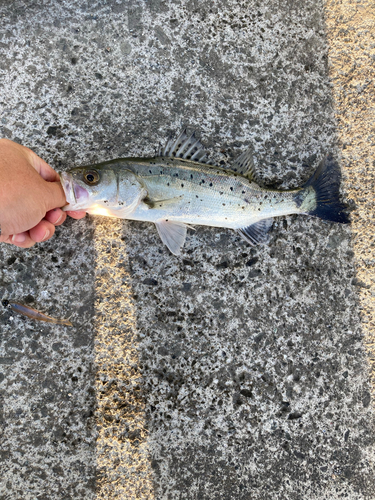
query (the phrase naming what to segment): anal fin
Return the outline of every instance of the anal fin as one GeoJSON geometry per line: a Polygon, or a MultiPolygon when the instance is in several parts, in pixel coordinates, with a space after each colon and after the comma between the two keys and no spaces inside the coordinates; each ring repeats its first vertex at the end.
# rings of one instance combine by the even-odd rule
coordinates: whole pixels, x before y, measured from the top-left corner
{"type": "Polygon", "coordinates": [[[155,223],[157,229],[160,237],[163,242],[174,255],[180,255],[181,249],[185,242],[187,230],[187,225],[183,223],[165,220],[162,220],[155,223]]]}
{"type": "Polygon", "coordinates": [[[257,222],[246,227],[238,229],[237,230],[241,237],[251,245],[254,246],[258,244],[263,243],[267,240],[267,234],[269,230],[273,223],[273,218],[269,219],[264,219],[257,222]]]}

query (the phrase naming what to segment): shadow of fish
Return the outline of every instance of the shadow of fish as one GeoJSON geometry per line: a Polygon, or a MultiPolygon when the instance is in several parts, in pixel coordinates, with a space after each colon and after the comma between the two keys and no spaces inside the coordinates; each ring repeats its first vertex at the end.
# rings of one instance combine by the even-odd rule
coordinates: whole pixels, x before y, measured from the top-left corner
{"type": "Polygon", "coordinates": [[[189,137],[184,130],[176,139],[171,138],[154,158],[121,158],[90,166],[79,167],[60,174],[68,205],[63,208],[67,210],[85,210],[89,213],[155,223],[161,239],[173,254],[179,255],[185,240],[188,225],[202,225],[235,229],[251,246],[264,242],[274,217],[292,214],[305,214],[336,222],[349,223],[346,207],[339,199],[341,174],[337,163],[330,154],[322,160],[313,176],[299,189],[285,191],[268,189],[260,186],[253,164],[250,150],[245,151],[233,164],[231,169],[224,169],[208,163],[206,153],[203,146],[194,133],[189,137]]]}

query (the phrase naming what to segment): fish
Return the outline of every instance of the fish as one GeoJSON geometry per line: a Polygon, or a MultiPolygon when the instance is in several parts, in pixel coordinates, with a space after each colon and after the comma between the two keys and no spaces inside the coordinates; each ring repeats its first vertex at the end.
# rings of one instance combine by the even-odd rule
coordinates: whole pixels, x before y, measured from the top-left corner
{"type": "Polygon", "coordinates": [[[20,314],[36,320],[57,324],[68,326],[74,326],[69,320],[65,319],[60,319],[54,318],[38,311],[28,306],[19,303],[6,300],[3,300],[2,303],[4,307],[8,307],[14,311],[20,314]]]}
{"type": "Polygon", "coordinates": [[[248,243],[253,246],[266,242],[268,232],[275,217],[296,214],[315,216],[325,220],[342,223],[349,223],[347,207],[340,199],[341,172],[338,164],[331,154],[323,158],[311,178],[300,188],[289,190],[267,189],[260,181],[254,166],[251,149],[244,151],[229,168],[222,168],[209,161],[204,147],[195,133],[187,135],[186,129],[176,137],[170,137],[164,147],[160,147],[155,156],[147,158],[130,157],[114,159],[93,165],[76,167],[60,174],[61,181],[67,203],[62,210],[84,210],[88,213],[154,223],[162,241],[174,255],[180,255],[185,242],[188,227],[198,225],[226,228],[234,230],[248,243]]]}

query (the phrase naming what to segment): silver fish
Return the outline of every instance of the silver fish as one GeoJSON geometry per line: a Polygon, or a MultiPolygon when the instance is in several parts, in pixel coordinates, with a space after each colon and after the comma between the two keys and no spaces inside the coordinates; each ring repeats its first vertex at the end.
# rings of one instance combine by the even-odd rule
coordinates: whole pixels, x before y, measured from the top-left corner
{"type": "Polygon", "coordinates": [[[64,210],[85,210],[89,213],[155,223],[160,237],[173,254],[179,255],[185,240],[188,225],[202,225],[235,229],[251,246],[265,241],[274,217],[292,214],[306,214],[341,223],[349,223],[346,207],[339,199],[340,181],[341,177],[338,165],[330,155],[322,160],[315,173],[301,188],[287,191],[273,190],[261,187],[253,165],[251,151],[245,151],[233,164],[230,170],[206,163],[207,157],[202,145],[195,135],[187,136],[185,130],[175,139],[170,139],[164,148],[160,148],[158,154],[152,158],[121,158],[94,165],[79,167],[60,174],[68,205],[64,206],[64,210]]]}

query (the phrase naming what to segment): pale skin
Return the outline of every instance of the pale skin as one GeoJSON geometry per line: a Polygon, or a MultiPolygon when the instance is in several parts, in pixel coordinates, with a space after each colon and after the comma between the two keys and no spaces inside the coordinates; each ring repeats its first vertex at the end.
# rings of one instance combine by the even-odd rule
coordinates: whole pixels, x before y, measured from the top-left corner
{"type": "Polygon", "coordinates": [[[54,235],[56,226],[62,225],[68,215],[76,219],[82,219],[85,215],[85,211],[70,211],[64,212],[60,209],[67,203],[57,172],[31,150],[25,147],[6,139],[0,139],[0,226],[1,230],[0,241],[23,248],[30,248],[37,243],[46,241],[54,235]]]}

